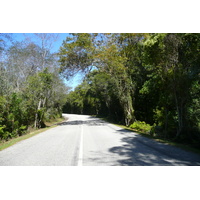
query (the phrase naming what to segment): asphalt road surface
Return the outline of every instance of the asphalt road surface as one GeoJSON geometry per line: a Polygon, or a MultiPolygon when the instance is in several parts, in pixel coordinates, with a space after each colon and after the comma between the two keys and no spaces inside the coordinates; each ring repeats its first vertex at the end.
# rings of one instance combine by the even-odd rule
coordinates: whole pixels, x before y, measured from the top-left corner
{"type": "Polygon", "coordinates": [[[126,130],[93,117],[85,115],[63,114],[68,120],[59,124],[59,126],[48,130],[30,138],[22,141],[4,150],[0,151],[0,166],[185,166],[193,166],[200,165],[200,156],[168,145],[159,143],[155,141],[141,136],[135,133],[126,130]]]}

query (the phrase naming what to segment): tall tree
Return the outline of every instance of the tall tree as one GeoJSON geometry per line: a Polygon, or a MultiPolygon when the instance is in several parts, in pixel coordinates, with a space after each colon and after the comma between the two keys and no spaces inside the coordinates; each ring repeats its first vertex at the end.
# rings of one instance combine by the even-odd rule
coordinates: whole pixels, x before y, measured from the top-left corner
{"type": "MultiPolygon", "coordinates": [[[[190,90],[193,78],[198,75],[198,71],[193,70],[196,62],[199,58],[199,52],[198,48],[194,50],[194,46],[199,46],[199,37],[194,35],[189,37],[185,34],[153,34],[146,40],[145,45],[145,51],[146,63],[152,65],[152,69],[160,76],[163,83],[165,83],[165,88],[164,90],[166,99],[171,100],[166,96],[172,96],[173,102],[169,103],[175,106],[177,115],[177,132],[176,137],[179,137],[181,133],[186,131],[187,123],[187,114],[186,112],[187,108],[187,104],[189,100],[190,94],[190,90]],[[188,56],[191,52],[197,56],[196,58],[192,57],[189,58],[188,56]],[[191,37],[197,38],[191,43],[190,39],[191,41],[191,37]]],[[[167,105],[170,101],[163,100],[166,102],[165,106],[166,112],[166,116],[168,112],[167,105]]]]}
{"type": "MultiPolygon", "coordinates": [[[[40,46],[32,41],[12,42],[6,47],[7,42],[4,40],[2,41],[6,43],[2,45],[1,55],[0,66],[0,139],[6,140],[12,137],[19,136],[24,133],[26,129],[31,126],[38,128],[45,126],[44,121],[56,117],[61,116],[62,110],[62,106],[64,105],[66,96],[68,89],[63,82],[58,72],[58,56],[50,51],[51,41],[46,41],[51,38],[46,37],[42,37],[42,45],[40,46]]],[[[5,38],[1,35],[0,33],[0,38],[5,38]]]]}

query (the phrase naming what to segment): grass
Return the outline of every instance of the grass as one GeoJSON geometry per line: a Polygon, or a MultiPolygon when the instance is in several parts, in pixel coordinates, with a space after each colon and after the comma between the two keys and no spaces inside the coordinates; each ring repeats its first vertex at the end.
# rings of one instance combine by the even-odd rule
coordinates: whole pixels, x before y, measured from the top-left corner
{"type": "Polygon", "coordinates": [[[45,122],[46,128],[42,128],[37,130],[33,129],[29,130],[26,134],[19,137],[13,138],[8,141],[0,141],[0,151],[13,145],[21,141],[29,138],[34,136],[51,128],[53,128],[57,126],[56,123],[58,123],[64,121],[64,118],[57,118],[48,122],[45,122]]]}

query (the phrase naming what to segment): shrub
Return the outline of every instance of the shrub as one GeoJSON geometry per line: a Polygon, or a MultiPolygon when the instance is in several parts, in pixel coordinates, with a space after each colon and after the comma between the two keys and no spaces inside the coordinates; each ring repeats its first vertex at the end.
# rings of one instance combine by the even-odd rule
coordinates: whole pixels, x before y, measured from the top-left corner
{"type": "Polygon", "coordinates": [[[137,121],[130,125],[130,128],[138,130],[136,131],[141,131],[146,133],[150,133],[150,131],[152,127],[152,126],[148,124],[143,121],[137,121]]]}
{"type": "Polygon", "coordinates": [[[11,133],[5,130],[3,130],[7,127],[5,125],[3,126],[0,125],[0,139],[2,140],[6,140],[6,141],[10,138],[12,137],[11,133]]]}

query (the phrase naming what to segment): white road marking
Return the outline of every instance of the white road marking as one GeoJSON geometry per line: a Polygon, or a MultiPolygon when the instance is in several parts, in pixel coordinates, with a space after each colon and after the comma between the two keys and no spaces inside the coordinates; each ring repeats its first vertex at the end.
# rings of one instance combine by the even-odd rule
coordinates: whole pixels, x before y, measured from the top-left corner
{"type": "Polygon", "coordinates": [[[80,138],[79,153],[78,162],[78,166],[82,166],[83,164],[83,125],[81,125],[81,134],[80,138]]]}

